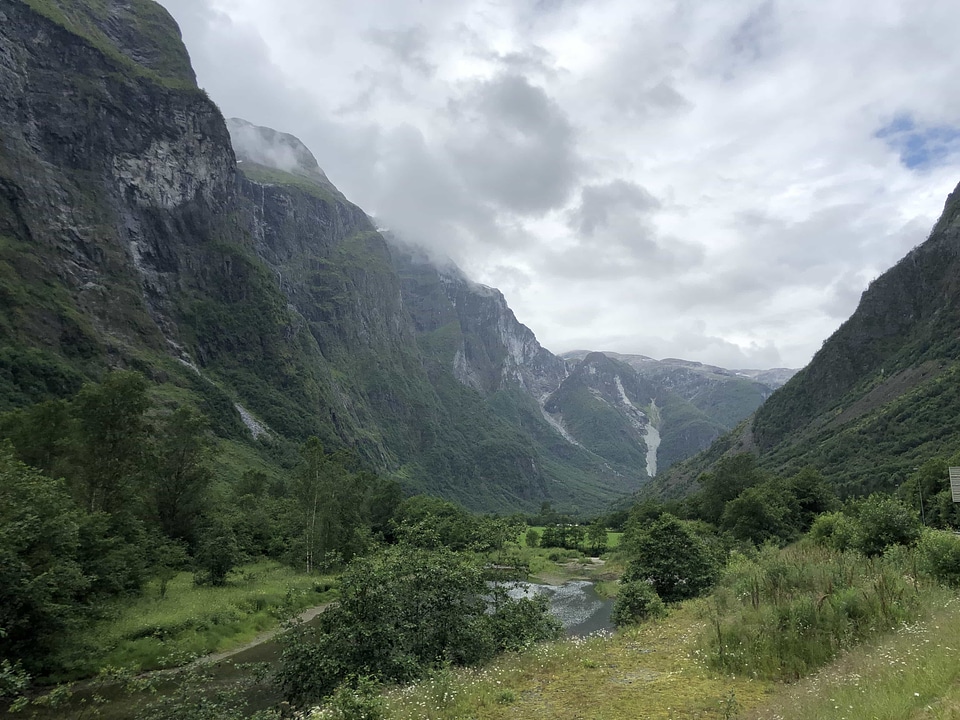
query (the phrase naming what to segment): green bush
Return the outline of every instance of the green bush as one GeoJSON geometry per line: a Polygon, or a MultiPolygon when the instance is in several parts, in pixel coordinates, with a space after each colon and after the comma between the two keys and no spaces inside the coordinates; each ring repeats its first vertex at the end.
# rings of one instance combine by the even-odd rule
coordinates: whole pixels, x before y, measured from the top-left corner
{"type": "Polygon", "coordinates": [[[936,530],[925,530],[922,535],[917,545],[917,556],[919,569],[939,582],[952,587],[960,587],[960,537],[951,532],[936,530]]]}
{"type": "Polygon", "coordinates": [[[636,624],[645,620],[662,616],[665,612],[665,606],[650,583],[642,581],[633,581],[620,584],[611,617],[613,623],[617,628],[632,624],[636,624]]]}
{"type": "Polygon", "coordinates": [[[856,524],[856,531],[853,541],[853,546],[869,557],[874,557],[882,554],[886,548],[897,544],[909,546],[915,543],[920,536],[921,526],[919,519],[913,511],[899,500],[893,497],[874,493],[860,504],[856,524]]]}
{"type": "Polygon", "coordinates": [[[852,548],[856,531],[856,524],[853,519],[841,512],[827,512],[816,517],[809,531],[809,537],[816,544],[824,547],[828,547],[838,551],[842,551],[852,548]]]}
{"type": "Polygon", "coordinates": [[[378,685],[375,679],[365,676],[353,676],[339,686],[335,692],[328,698],[324,709],[313,713],[309,716],[309,720],[320,720],[320,718],[329,718],[333,720],[382,720],[385,716],[385,703],[378,685]]]}
{"type": "Polygon", "coordinates": [[[637,534],[627,549],[631,558],[624,577],[625,582],[644,581],[651,583],[658,596],[665,602],[675,602],[698,596],[711,587],[716,579],[720,569],[720,563],[714,552],[704,539],[692,529],[691,525],[669,514],[665,514],[637,534]]]}
{"type": "Polygon", "coordinates": [[[547,615],[545,602],[498,597],[492,612],[484,598],[488,591],[481,568],[449,550],[434,551],[400,545],[352,561],[341,576],[339,602],[320,616],[316,626],[301,626],[286,636],[277,677],[287,698],[300,704],[326,697],[345,679],[359,672],[382,681],[406,682],[419,678],[438,664],[472,665],[486,661],[502,649],[518,649],[534,641],[557,637],[560,626],[547,615]]]}

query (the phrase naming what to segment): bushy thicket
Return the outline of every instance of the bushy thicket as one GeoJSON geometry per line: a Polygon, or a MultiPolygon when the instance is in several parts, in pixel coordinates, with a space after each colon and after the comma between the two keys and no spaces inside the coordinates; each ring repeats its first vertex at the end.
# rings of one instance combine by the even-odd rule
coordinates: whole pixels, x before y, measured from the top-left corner
{"type": "Polygon", "coordinates": [[[648,581],[629,581],[620,583],[612,611],[611,620],[615,627],[621,627],[661,616],[666,612],[664,603],[648,581]]]}
{"type": "Polygon", "coordinates": [[[400,545],[354,560],[341,575],[340,601],[321,616],[316,626],[294,628],[286,637],[278,677],[287,698],[300,703],[321,700],[350,676],[363,675],[386,681],[411,681],[439,664],[471,665],[484,662],[503,650],[516,650],[535,642],[558,637],[560,624],[548,613],[544,598],[514,600],[504,596],[490,598],[481,568],[448,550],[427,550],[400,545]]]}
{"type": "Polygon", "coordinates": [[[663,602],[675,602],[695,597],[707,591],[713,584],[722,566],[724,549],[719,543],[695,523],[680,520],[669,513],[646,525],[629,527],[624,537],[622,554],[629,561],[620,585],[638,582],[648,583],[663,602]]]}

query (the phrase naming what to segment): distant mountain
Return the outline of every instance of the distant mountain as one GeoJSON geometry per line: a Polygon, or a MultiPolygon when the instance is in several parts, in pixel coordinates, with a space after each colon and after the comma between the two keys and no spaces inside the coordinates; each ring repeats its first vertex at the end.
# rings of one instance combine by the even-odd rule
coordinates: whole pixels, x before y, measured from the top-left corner
{"type": "MultiPolygon", "coordinates": [[[[615,367],[620,384],[629,379],[638,406],[644,408],[656,430],[656,451],[650,455],[649,471],[651,477],[664,471],[675,463],[701,451],[756,410],[782,381],[797,371],[784,369],[765,371],[737,371],[679,359],[656,360],[642,355],[629,355],[610,352],[594,353],[580,350],[566,353],[562,356],[569,361],[587,363],[595,368],[593,379],[599,367],[615,367]],[[749,372],[771,378],[770,384],[747,377],[749,372]],[[603,363],[596,355],[604,356],[610,363],[603,363]]],[[[623,405],[621,395],[594,387],[594,403],[602,397],[612,409],[623,405]]],[[[567,416],[579,414],[583,407],[567,407],[567,416]]],[[[638,442],[643,450],[652,439],[638,442]]],[[[558,392],[561,398],[568,397],[569,391],[558,392]]],[[[568,405],[554,400],[552,407],[568,405]]]]}
{"type": "Polygon", "coordinates": [[[757,453],[764,468],[787,474],[809,464],[817,468],[844,492],[853,494],[897,487],[913,469],[931,456],[955,454],[960,447],[960,187],[948,197],[942,215],[927,240],[872,283],[862,295],[857,311],[827,340],[809,364],[769,398],[750,421],[732,435],[723,438],[705,454],[692,459],[657,482],[661,492],[676,493],[692,487],[697,475],[726,453],[748,451],[757,453]]]}

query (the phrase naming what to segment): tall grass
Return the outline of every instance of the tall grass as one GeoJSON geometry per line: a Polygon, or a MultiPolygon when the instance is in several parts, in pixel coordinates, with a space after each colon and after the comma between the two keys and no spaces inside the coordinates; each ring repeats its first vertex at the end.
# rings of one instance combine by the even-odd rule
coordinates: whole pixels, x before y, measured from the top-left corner
{"type": "Polygon", "coordinates": [[[850,550],[843,552],[802,543],[785,550],[767,547],[750,557],[739,555],[732,559],[714,593],[703,605],[708,626],[700,646],[711,666],[723,672],[792,681],[813,672],[845,650],[917,618],[932,596],[943,592],[934,584],[917,577],[913,552],[900,547],[879,558],[867,558],[850,550]]]}
{"type": "Polygon", "coordinates": [[[796,684],[784,687],[760,707],[745,717],[752,718],[803,720],[915,720],[954,719],[960,717],[960,664],[956,660],[960,647],[960,602],[955,598],[942,599],[924,621],[903,625],[894,633],[845,653],[821,672],[796,684]]]}

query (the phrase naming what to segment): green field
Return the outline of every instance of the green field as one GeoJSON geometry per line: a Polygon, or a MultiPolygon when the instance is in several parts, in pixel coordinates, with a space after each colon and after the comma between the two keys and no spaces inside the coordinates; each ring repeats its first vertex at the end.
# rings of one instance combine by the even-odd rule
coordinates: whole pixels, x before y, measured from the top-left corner
{"type": "Polygon", "coordinates": [[[258,634],[277,626],[282,619],[305,609],[332,600],[335,596],[336,578],[305,575],[274,561],[262,561],[242,566],[230,575],[226,587],[195,585],[193,573],[181,572],[169,582],[165,594],[161,599],[158,580],[151,581],[141,596],[132,600],[117,600],[104,610],[107,617],[82,634],[71,647],[65,663],[70,676],[93,676],[101,667],[135,667],[146,670],[173,666],[187,656],[197,656],[232,649],[253,640],[258,634]]]}

